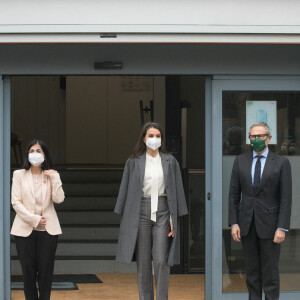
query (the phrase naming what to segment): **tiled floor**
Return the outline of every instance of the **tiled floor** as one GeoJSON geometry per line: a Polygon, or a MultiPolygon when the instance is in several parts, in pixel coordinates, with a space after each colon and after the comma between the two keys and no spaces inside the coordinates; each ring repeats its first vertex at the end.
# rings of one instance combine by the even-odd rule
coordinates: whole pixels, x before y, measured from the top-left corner
{"type": "MultiPolygon", "coordinates": [[[[53,291],[52,293],[51,300],[127,300],[138,300],[137,279],[136,274],[98,274],[98,277],[104,282],[101,284],[78,284],[79,290],[69,291],[53,291]]],[[[170,300],[204,300],[204,275],[172,275],[170,280],[169,297],[170,300]]],[[[23,291],[12,291],[12,300],[24,300],[24,296],[23,291]]]]}
{"type": "MultiPolygon", "coordinates": [[[[79,290],[69,291],[53,291],[52,293],[51,300],[134,300],[138,300],[137,279],[136,274],[98,274],[98,277],[104,282],[101,284],[78,284],[79,290]]],[[[204,275],[171,275],[169,293],[169,300],[204,300],[204,275]]],[[[223,287],[225,292],[235,292],[246,291],[245,276],[237,274],[233,275],[223,275],[223,287]]],[[[287,291],[300,290],[300,274],[294,273],[288,273],[286,274],[281,274],[281,291],[287,291]]],[[[23,291],[12,291],[12,300],[24,300],[24,296],[23,291]]]]}
{"type": "MultiPolygon", "coordinates": [[[[245,275],[239,274],[228,274],[224,275],[223,276],[223,290],[226,292],[240,292],[247,291],[246,283],[246,279],[245,275]]],[[[299,291],[300,289],[300,274],[298,273],[281,273],[280,276],[280,290],[283,291],[299,291]]]]}

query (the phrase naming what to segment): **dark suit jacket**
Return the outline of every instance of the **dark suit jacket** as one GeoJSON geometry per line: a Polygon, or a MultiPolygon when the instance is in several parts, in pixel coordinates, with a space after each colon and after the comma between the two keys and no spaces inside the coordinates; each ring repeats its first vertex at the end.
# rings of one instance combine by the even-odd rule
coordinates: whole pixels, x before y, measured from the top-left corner
{"type": "Polygon", "coordinates": [[[260,238],[273,239],[276,229],[279,228],[289,229],[290,224],[291,208],[292,190],[291,167],[288,159],[269,151],[264,168],[260,184],[258,191],[254,195],[252,184],[251,170],[253,157],[253,152],[251,151],[236,157],[232,171],[229,194],[229,226],[233,224],[239,224],[242,236],[247,236],[254,213],[255,222],[257,233],[260,238]]]}

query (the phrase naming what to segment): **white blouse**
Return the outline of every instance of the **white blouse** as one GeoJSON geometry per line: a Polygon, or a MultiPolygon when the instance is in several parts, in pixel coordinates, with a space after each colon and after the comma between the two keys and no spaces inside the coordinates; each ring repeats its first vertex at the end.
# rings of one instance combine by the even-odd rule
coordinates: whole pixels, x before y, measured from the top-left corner
{"type": "Polygon", "coordinates": [[[155,158],[146,153],[146,159],[145,172],[143,186],[143,197],[151,197],[151,220],[156,222],[156,215],[158,203],[158,196],[162,196],[166,195],[165,192],[165,184],[163,171],[161,159],[159,152],[155,158]]]}

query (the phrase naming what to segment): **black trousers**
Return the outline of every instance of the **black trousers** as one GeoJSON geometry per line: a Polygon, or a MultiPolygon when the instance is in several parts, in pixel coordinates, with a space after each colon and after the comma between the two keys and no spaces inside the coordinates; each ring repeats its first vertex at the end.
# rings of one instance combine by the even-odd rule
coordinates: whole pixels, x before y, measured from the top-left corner
{"type": "Polygon", "coordinates": [[[265,296],[265,300],[278,300],[280,292],[279,285],[280,282],[279,277],[279,266],[280,248],[280,244],[274,243],[272,239],[260,239],[257,234],[255,226],[255,222],[253,218],[248,235],[242,237],[242,241],[245,259],[246,275],[246,279],[249,295],[249,300],[262,300],[262,289],[264,290],[265,296]]]}
{"type": "Polygon", "coordinates": [[[57,246],[57,242],[58,236],[56,235],[52,236],[45,231],[32,231],[31,236],[25,237],[15,236],[16,246],[22,269],[24,281],[24,292],[26,300],[49,300],[50,298],[53,274],[54,266],[55,254],[57,246]],[[39,297],[38,292],[36,285],[36,281],[38,282],[39,292],[39,297]]]}

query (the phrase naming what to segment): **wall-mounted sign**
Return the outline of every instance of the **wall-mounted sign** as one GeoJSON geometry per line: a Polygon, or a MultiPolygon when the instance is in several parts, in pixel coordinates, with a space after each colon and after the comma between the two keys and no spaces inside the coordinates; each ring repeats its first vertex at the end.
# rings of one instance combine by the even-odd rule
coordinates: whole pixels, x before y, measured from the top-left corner
{"type": "Polygon", "coordinates": [[[251,125],[257,122],[263,122],[267,123],[270,128],[272,137],[270,144],[277,144],[277,102],[274,100],[270,101],[246,101],[246,138],[247,144],[250,144],[248,136],[248,132],[251,125]]]}
{"type": "Polygon", "coordinates": [[[123,91],[148,91],[153,89],[153,77],[151,76],[122,76],[120,77],[121,83],[121,87],[123,91]]]}

